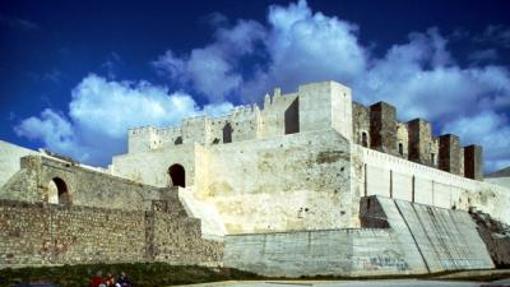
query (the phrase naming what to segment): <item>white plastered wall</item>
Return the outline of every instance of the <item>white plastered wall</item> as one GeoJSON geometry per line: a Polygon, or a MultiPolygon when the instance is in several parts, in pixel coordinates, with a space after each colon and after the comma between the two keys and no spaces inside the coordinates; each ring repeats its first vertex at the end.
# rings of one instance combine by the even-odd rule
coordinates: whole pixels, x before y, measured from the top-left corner
{"type": "Polygon", "coordinates": [[[39,152],[25,148],[0,140],[0,188],[18,171],[20,170],[20,159],[25,156],[35,154],[39,152]]]}
{"type": "Polygon", "coordinates": [[[458,208],[466,210],[472,207],[488,213],[499,220],[510,223],[510,190],[503,187],[485,182],[472,180],[433,168],[370,149],[365,148],[359,145],[353,145],[353,175],[356,179],[353,188],[359,190],[359,195],[381,195],[415,202],[445,208],[458,208]]]}

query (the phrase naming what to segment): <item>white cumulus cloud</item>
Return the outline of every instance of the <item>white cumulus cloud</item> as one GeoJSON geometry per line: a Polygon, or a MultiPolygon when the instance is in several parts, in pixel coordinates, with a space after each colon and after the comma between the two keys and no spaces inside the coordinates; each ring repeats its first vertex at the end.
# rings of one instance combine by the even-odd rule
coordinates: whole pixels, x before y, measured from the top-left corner
{"type": "Polygon", "coordinates": [[[239,89],[243,82],[243,77],[238,71],[241,57],[253,52],[255,44],[265,36],[262,25],[254,21],[248,21],[240,20],[233,28],[218,28],[215,34],[215,42],[202,48],[193,49],[188,55],[176,56],[172,50],[168,50],[165,54],[160,56],[153,64],[158,70],[168,75],[170,79],[185,84],[190,84],[193,89],[203,94],[212,102],[220,102],[224,100],[232,93],[239,89]]]}
{"type": "Polygon", "coordinates": [[[447,123],[443,128],[443,132],[448,133],[454,133],[460,136],[465,144],[475,143],[483,145],[485,147],[490,147],[490,152],[485,152],[484,156],[488,165],[486,170],[495,170],[510,166],[510,150],[509,146],[510,132],[510,127],[508,118],[504,115],[498,114],[492,111],[484,111],[472,117],[461,117],[453,121],[447,123]]]}
{"type": "MultiPolygon", "coordinates": [[[[355,99],[365,104],[383,100],[396,106],[401,120],[422,117],[432,121],[439,130],[444,130],[446,126],[471,120],[476,123],[482,110],[489,110],[497,117],[501,117],[510,109],[510,75],[507,67],[494,65],[482,65],[481,57],[494,59],[495,52],[486,52],[482,55],[475,55],[468,68],[458,64],[456,58],[448,48],[449,39],[441,34],[438,28],[432,27],[422,32],[410,32],[407,39],[388,48],[382,56],[375,55],[370,47],[365,46],[358,40],[363,28],[340,18],[313,11],[305,0],[285,6],[273,5],[268,10],[267,23],[253,24],[262,35],[257,37],[263,44],[261,48],[244,50],[243,56],[262,54],[268,55],[265,63],[251,67],[252,72],[249,77],[238,69],[231,69],[236,65],[224,65],[213,78],[225,83],[224,88],[229,91],[237,91],[244,102],[261,101],[264,94],[275,86],[279,86],[288,91],[295,90],[299,84],[315,81],[336,80],[352,87],[355,99]]],[[[496,167],[495,161],[510,161],[510,154],[503,154],[496,150],[494,142],[504,146],[510,146],[510,137],[501,138],[486,130],[478,130],[478,137],[483,139],[489,167],[496,167]]],[[[217,36],[213,42],[202,48],[192,49],[191,54],[219,47],[220,53],[207,52],[208,62],[221,63],[226,59],[231,63],[239,63],[240,54],[229,54],[225,48],[228,41],[217,36]]],[[[487,27],[486,35],[499,40],[492,42],[505,46],[506,29],[499,27],[487,27]]],[[[170,67],[189,66],[190,59],[172,58],[170,67]]],[[[208,70],[194,70],[192,74],[195,78],[207,77],[208,70]]],[[[189,67],[185,72],[174,70],[173,77],[190,77],[189,67]]],[[[247,34],[243,38],[250,38],[250,30],[237,29],[239,24],[229,28],[247,34]]],[[[195,80],[196,88],[205,91],[204,85],[195,80]]],[[[166,66],[160,60],[161,68],[166,66]]]]}
{"type": "MultiPolygon", "coordinates": [[[[96,136],[101,136],[119,143],[127,127],[148,124],[165,124],[174,123],[185,116],[203,112],[220,113],[231,107],[230,101],[249,103],[261,101],[264,94],[277,85],[285,91],[293,91],[301,84],[314,81],[335,80],[352,87],[355,100],[368,104],[383,100],[396,106],[400,120],[423,117],[433,122],[436,130],[459,133],[465,143],[483,143],[488,167],[492,169],[510,161],[510,154],[502,152],[500,147],[510,147],[510,136],[503,137],[489,129],[476,128],[465,131],[460,128],[464,124],[468,127],[481,124],[482,119],[490,119],[494,128],[504,132],[505,116],[510,109],[510,74],[508,67],[495,65],[498,52],[494,49],[471,55],[470,62],[461,65],[449,47],[450,38],[444,36],[438,28],[431,27],[425,31],[412,31],[401,41],[376,54],[371,47],[362,44],[359,37],[364,28],[337,17],[312,10],[306,1],[302,0],[285,6],[270,5],[265,23],[240,18],[232,26],[223,15],[216,15],[214,38],[209,44],[178,54],[170,48],[151,63],[160,74],[174,86],[178,86],[187,91],[205,96],[213,106],[200,108],[189,94],[182,92],[168,92],[165,88],[142,81],[136,82],[109,81],[93,75],[86,78],[73,90],[69,116],[48,109],[39,116],[27,119],[15,129],[20,135],[36,138],[43,138],[45,143],[53,146],[73,144],[97,152],[96,136]],[[37,131],[56,127],[59,122],[67,123],[72,129],[71,135],[62,131],[61,141],[37,131]],[[469,133],[477,132],[477,137],[469,133]]],[[[482,41],[506,47],[507,29],[501,26],[489,26],[482,41]]]]}
{"type": "Polygon", "coordinates": [[[207,113],[213,115],[218,115],[226,113],[232,108],[232,104],[225,102],[212,105],[206,105],[202,110],[188,93],[176,92],[171,93],[164,87],[156,86],[144,81],[134,82],[125,82],[110,81],[97,75],[91,74],[83,79],[72,91],[72,99],[69,105],[69,113],[68,117],[50,109],[45,109],[40,115],[27,118],[15,127],[15,132],[20,136],[41,140],[48,149],[72,156],[78,160],[93,164],[103,165],[109,162],[112,155],[123,152],[126,144],[127,128],[148,125],[165,126],[179,123],[181,119],[189,116],[207,113]]]}

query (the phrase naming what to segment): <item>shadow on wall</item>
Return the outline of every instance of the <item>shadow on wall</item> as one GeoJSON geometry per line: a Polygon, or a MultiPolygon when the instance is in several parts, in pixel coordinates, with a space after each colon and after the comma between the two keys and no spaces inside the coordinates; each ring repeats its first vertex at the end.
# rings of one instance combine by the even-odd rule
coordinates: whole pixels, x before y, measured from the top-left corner
{"type": "Polygon", "coordinates": [[[289,134],[298,133],[299,131],[299,97],[296,97],[296,98],[290,105],[287,109],[284,114],[285,128],[285,134],[289,134]]]}
{"type": "Polygon", "coordinates": [[[232,141],[232,137],[233,129],[230,123],[228,123],[224,126],[223,131],[223,143],[231,143],[232,141]]]}

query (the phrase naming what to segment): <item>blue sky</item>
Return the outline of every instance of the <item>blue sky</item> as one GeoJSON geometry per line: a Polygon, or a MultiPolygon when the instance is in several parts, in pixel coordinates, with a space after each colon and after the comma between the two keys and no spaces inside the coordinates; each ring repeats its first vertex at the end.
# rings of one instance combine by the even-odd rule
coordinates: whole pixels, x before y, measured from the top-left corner
{"type": "Polygon", "coordinates": [[[284,91],[292,91],[301,83],[324,80],[336,80],[352,87],[355,100],[367,104],[382,100],[392,103],[397,107],[400,121],[422,116],[431,121],[437,134],[451,132],[460,135],[463,144],[479,143],[484,145],[487,171],[510,165],[510,22],[508,1],[394,1],[137,1],[1,1],[0,9],[0,138],[24,146],[35,148],[44,147],[93,165],[106,165],[113,154],[124,153],[126,148],[126,129],[132,126],[177,124],[183,117],[200,114],[222,114],[234,105],[261,101],[265,93],[280,85],[284,91]]]}

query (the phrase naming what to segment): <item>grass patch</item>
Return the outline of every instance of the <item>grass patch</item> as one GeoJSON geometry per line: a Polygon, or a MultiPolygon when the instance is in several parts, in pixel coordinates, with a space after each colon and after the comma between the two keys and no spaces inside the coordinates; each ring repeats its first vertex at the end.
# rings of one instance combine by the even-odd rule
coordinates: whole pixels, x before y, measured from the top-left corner
{"type": "Polygon", "coordinates": [[[101,270],[105,276],[108,271],[116,276],[122,271],[126,272],[135,286],[142,287],[165,286],[235,280],[269,280],[273,281],[302,280],[364,280],[387,279],[405,279],[440,280],[470,281],[487,282],[510,277],[510,270],[483,270],[479,275],[472,271],[465,273],[461,271],[451,271],[428,274],[402,275],[366,276],[354,277],[332,276],[303,276],[299,278],[269,278],[231,268],[215,268],[199,266],[179,266],[162,263],[128,263],[124,264],[67,265],[55,267],[35,267],[15,269],[6,269],[0,270],[0,287],[14,286],[20,283],[51,283],[63,287],[83,287],[88,286],[90,278],[101,270]]]}
{"type": "Polygon", "coordinates": [[[177,266],[164,263],[133,263],[131,264],[104,264],[82,265],[67,265],[55,267],[42,267],[11,269],[6,269],[0,270],[0,286],[14,286],[20,283],[52,283],[58,286],[75,287],[81,287],[88,286],[90,278],[98,271],[102,271],[104,276],[108,271],[117,276],[122,271],[126,272],[131,281],[138,287],[148,287],[211,282],[229,280],[246,280],[261,279],[261,277],[251,273],[229,268],[214,268],[198,266],[177,266]]]}

